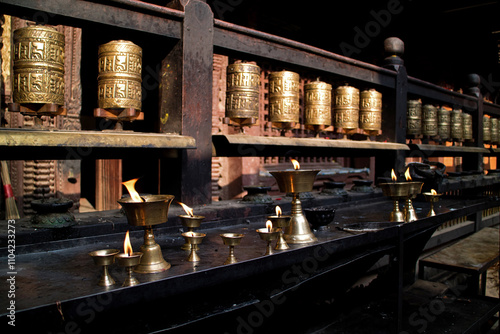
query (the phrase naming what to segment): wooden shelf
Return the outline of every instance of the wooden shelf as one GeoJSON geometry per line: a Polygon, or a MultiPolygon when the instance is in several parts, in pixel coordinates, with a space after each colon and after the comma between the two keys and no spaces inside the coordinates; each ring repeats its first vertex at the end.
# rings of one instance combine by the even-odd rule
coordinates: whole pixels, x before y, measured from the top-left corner
{"type": "Polygon", "coordinates": [[[216,156],[265,156],[282,155],[290,151],[290,155],[307,156],[335,154],[363,156],[373,156],[375,152],[388,151],[406,151],[410,148],[405,144],[370,141],[361,141],[337,139],[307,138],[277,137],[252,136],[242,135],[213,135],[212,139],[214,146],[216,156]]]}
{"type": "Polygon", "coordinates": [[[196,148],[196,141],[191,137],[172,134],[144,133],[121,131],[112,132],[94,131],[73,131],[18,129],[11,129],[1,128],[0,133],[0,147],[5,153],[5,159],[20,159],[25,158],[28,150],[37,156],[37,152],[42,156],[48,155],[68,159],[80,159],[84,157],[93,156],[104,154],[108,157],[127,154],[132,150],[137,149],[150,153],[154,150],[167,150],[190,149],[196,148]]]}
{"type": "Polygon", "coordinates": [[[477,147],[467,146],[446,146],[426,144],[409,144],[410,149],[413,151],[422,151],[425,155],[434,157],[438,156],[442,157],[449,156],[447,157],[461,156],[469,154],[487,154],[490,152],[489,149],[477,147]]]}

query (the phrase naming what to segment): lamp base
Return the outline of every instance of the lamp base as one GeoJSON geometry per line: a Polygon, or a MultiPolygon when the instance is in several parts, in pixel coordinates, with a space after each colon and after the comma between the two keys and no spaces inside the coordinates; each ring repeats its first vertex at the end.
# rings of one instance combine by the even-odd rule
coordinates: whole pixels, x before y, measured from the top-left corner
{"type": "Polygon", "coordinates": [[[163,257],[160,246],[155,242],[152,227],[148,225],[145,229],[144,240],[144,244],[140,248],[140,250],[143,254],[140,263],[134,268],[134,272],[139,273],[155,273],[164,271],[170,268],[171,264],[166,261],[163,257]]]}
{"type": "Polygon", "coordinates": [[[291,210],[291,218],[289,226],[285,228],[284,237],[285,241],[289,244],[298,244],[309,243],[317,241],[317,239],[312,231],[311,231],[309,223],[302,210],[301,202],[299,198],[299,193],[293,193],[293,196],[291,210]]]}

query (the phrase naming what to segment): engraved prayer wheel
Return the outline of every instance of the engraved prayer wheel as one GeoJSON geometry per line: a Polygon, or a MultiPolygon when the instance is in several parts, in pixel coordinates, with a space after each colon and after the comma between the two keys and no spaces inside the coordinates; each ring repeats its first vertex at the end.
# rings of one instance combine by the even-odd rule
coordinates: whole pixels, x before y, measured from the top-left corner
{"type": "Polygon", "coordinates": [[[300,78],[299,74],[289,71],[282,71],[278,72],[272,72],[269,76],[269,120],[274,123],[286,123],[299,122],[300,110],[299,82],[300,78]]]}
{"type": "Polygon", "coordinates": [[[260,76],[261,68],[254,64],[241,62],[243,63],[235,63],[227,66],[227,79],[226,102],[225,116],[234,119],[244,119],[253,118],[258,119],[259,115],[259,98],[260,76]]]}
{"type": "Polygon", "coordinates": [[[462,113],[463,131],[463,139],[466,140],[472,140],[473,138],[473,130],[472,119],[472,115],[467,113],[462,113]]]}
{"type": "Polygon", "coordinates": [[[427,104],[423,106],[422,110],[423,116],[422,131],[423,135],[428,136],[436,136],[438,133],[438,122],[437,109],[435,106],[427,104]]]}
{"type": "Polygon", "coordinates": [[[491,133],[490,137],[491,137],[490,143],[491,141],[491,144],[497,144],[498,142],[498,119],[496,118],[492,118],[490,119],[491,127],[490,125],[491,129],[490,131],[491,133]]]}
{"type": "Polygon", "coordinates": [[[452,140],[457,141],[462,141],[464,138],[465,129],[464,127],[462,110],[460,109],[454,109],[450,112],[451,128],[450,135],[452,140]]]}
{"type": "Polygon", "coordinates": [[[382,94],[373,89],[361,91],[360,97],[359,116],[360,128],[366,131],[377,131],[381,130],[382,124],[382,94]]]}
{"type": "Polygon", "coordinates": [[[98,51],[98,104],[99,108],[108,109],[131,108],[141,111],[142,103],[141,105],[142,93],[141,89],[142,77],[142,48],[129,41],[123,40],[115,40],[99,46],[98,51]]]}
{"type": "Polygon", "coordinates": [[[487,143],[489,143],[491,140],[491,121],[489,116],[485,115],[483,117],[483,141],[487,143]]]}
{"type": "Polygon", "coordinates": [[[445,141],[450,138],[451,132],[451,118],[450,111],[449,109],[445,107],[441,107],[438,111],[438,134],[441,140],[445,141]]]}
{"type": "Polygon", "coordinates": [[[417,136],[422,134],[422,104],[420,100],[407,100],[407,135],[417,136]]]}
{"type": "Polygon", "coordinates": [[[320,126],[318,125],[330,126],[332,122],[331,108],[332,100],[331,96],[332,86],[327,83],[319,81],[315,81],[304,85],[305,107],[304,115],[305,117],[305,125],[320,126]]]}
{"type": "Polygon", "coordinates": [[[357,88],[349,86],[341,86],[336,88],[335,92],[334,121],[334,125],[336,128],[340,128],[348,130],[353,129],[359,128],[359,104],[360,100],[359,91],[357,88]]]}
{"type": "Polygon", "coordinates": [[[13,35],[14,49],[14,65],[13,70],[14,74],[13,97],[14,102],[22,104],[39,103],[47,104],[52,103],[59,105],[64,105],[64,62],[65,40],[64,35],[53,28],[45,26],[29,26],[15,30],[13,35]]]}

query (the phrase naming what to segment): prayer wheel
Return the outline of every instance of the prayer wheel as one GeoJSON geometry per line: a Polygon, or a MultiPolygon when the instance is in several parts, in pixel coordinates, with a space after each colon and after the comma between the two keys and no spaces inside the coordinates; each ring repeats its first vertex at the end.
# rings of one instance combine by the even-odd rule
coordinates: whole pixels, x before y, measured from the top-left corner
{"type": "Polygon", "coordinates": [[[226,102],[225,116],[235,120],[241,120],[251,118],[258,119],[259,115],[259,98],[260,76],[261,68],[254,64],[241,62],[243,63],[235,63],[227,66],[227,79],[226,102]]]}
{"type": "Polygon", "coordinates": [[[460,109],[454,109],[450,112],[451,128],[450,135],[452,140],[456,141],[460,141],[464,140],[465,129],[463,121],[463,117],[462,110],[460,109]]]}
{"type": "Polygon", "coordinates": [[[109,109],[132,108],[137,110],[141,110],[142,104],[141,105],[142,93],[141,89],[142,77],[142,48],[129,41],[121,40],[115,40],[99,46],[98,51],[98,108],[109,109]]]}
{"type": "Polygon", "coordinates": [[[483,117],[483,142],[489,143],[491,140],[491,121],[489,116],[485,115],[483,117]]]}
{"type": "Polygon", "coordinates": [[[438,134],[441,140],[445,141],[450,138],[451,132],[451,118],[450,111],[449,109],[445,107],[441,107],[438,111],[438,134]]]}
{"type": "Polygon", "coordinates": [[[497,144],[498,142],[498,119],[496,118],[491,118],[490,121],[491,125],[490,123],[491,131],[490,129],[491,134],[490,136],[491,138],[490,142],[492,143],[490,144],[497,144]]]}
{"type": "Polygon", "coordinates": [[[341,86],[336,88],[335,92],[334,121],[334,126],[337,128],[341,128],[347,130],[355,129],[359,128],[359,106],[360,98],[359,91],[357,88],[349,86],[341,86]]]}
{"type": "Polygon", "coordinates": [[[306,126],[330,126],[332,123],[331,107],[332,101],[331,94],[332,90],[332,86],[327,83],[319,81],[315,81],[304,85],[305,109],[304,113],[305,123],[306,126]]]}
{"type": "Polygon", "coordinates": [[[417,136],[422,134],[422,104],[420,100],[407,100],[407,135],[417,136]]]}
{"type": "Polygon", "coordinates": [[[424,105],[422,109],[423,117],[422,131],[423,135],[433,137],[431,136],[436,136],[438,133],[438,122],[437,109],[434,105],[426,104],[428,105],[424,105]]]}
{"type": "Polygon", "coordinates": [[[64,35],[53,28],[45,26],[29,26],[15,30],[13,35],[14,49],[14,64],[13,71],[14,75],[13,96],[14,102],[22,104],[40,103],[42,104],[53,103],[59,105],[64,105],[64,63],[65,41],[64,35]]]}
{"type": "Polygon", "coordinates": [[[463,131],[463,139],[466,140],[472,140],[473,138],[473,131],[472,118],[471,114],[466,113],[462,113],[463,131]]]}
{"type": "Polygon", "coordinates": [[[373,89],[361,91],[360,97],[359,116],[360,128],[368,132],[376,131],[380,131],[382,126],[382,94],[373,89]]]}
{"type": "Polygon", "coordinates": [[[282,71],[278,72],[272,72],[269,76],[269,120],[274,123],[288,123],[299,122],[300,110],[299,82],[300,78],[299,74],[289,71],[282,71]]]}

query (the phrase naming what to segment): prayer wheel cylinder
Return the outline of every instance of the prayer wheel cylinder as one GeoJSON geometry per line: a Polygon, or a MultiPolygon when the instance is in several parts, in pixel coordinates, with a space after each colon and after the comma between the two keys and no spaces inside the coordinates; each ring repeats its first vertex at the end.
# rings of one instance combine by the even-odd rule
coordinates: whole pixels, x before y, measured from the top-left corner
{"type": "Polygon", "coordinates": [[[407,100],[407,135],[417,136],[422,134],[422,104],[420,100],[407,100]]]}
{"type": "Polygon", "coordinates": [[[258,119],[259,115],[259,98],[260,76],[261,69],[257,65],[249,63],[235,63],[227,66],[227,79],[226,102],[225,116],[234,119],[242,119],[253,118],[258,119]]]}
{"type": "Polygon", "coordinates": [[[490,121],[491,125],[490,123],[491,131],[490,129],[491,134],[490,136],[491,138],[490,142],[492,143],[490,144],[497,144],[498,142],[498,119],[496,118],[491,118],[490,121]]]}
{"type": "Polygon", "coordinates": [[[336,88],[334,95],[335,102],[334,113],[334,125],[336,128],[340,128],[348,130],[353,129],[359,128],[359,106],[360,98],[359,91],[357,88],[349,86],[341,86],[336,88]]]}
{"type": "Polygon", "coordinates": [[[382,94],[373,89],[361,91],[360,97],[359,116],[360,128],[367,131],[377,131],[381,130],[382,124],[382,94]]]}
{"type": "Polygon", "coordinates": [[[491,140],[491,121],[489,117],[490,116],[484,115],[483,118],[483,141],[487,143],[489,143],[491,140]]]}
{"type": "Polygon", "coordinates": [[[461,141],[464,139],[465,129],[463,121],[463,117],[462,110],[460,109],[454,109],[450,112],[451,128],[450,135],[452,140],[457,141],[461,141]]]}
{"type": "Polygon", "coordinates": [[[466,140],[472,140],[473,138],[473,131],[472,118],[471,114],[466,113],[462,113],[463,131],[463,139],[466,140]]]}
{"type": "Polygon", "coordinates": [[[444,107],[441,107],[438,111],[438,134],[440,138],[440,139],[444,141],[450,138],[451,132],[451,119],[450,110],[444,107]]]}
{"type": "Polygon", "coordinates": [[[438,133],[438,122],[437,109],[435,106],[427,104],[428,105],[424,105],[422,109],[423,117],[422,131],[423,135],[428,136],[436,136],[438,133]]]}
{"type": "Polygon", "coordinates": [[[22,104],[39,103],[53,103],[59,105],[64,105],[64,63],[65,41],[64,35],[53,28],[45,26],[29,26],[15,30],[13,35],[14,51],[14,61],[13,74],[14,72],[13,98],[14,102],[22,104]]]}
{"type": "Polygon", "coordinates": [[[282,123],[286,123],[299,122],[300,110],[299,82],[300,78],[299,74],[289,71],[281,71],[279,72],[272,72],[269,76],[269,119],[271,122],[282,123]]]}
{"type": "Polygon", "coordinates": [[[332,123],[331,107],[332,101],[331,95],[332,91],[332,86],[327,83],[319,81],[315,81],[304,85],[305,107],[304,115],[305,119],[305,125],[321,125],[330,126],[332,123]]]}
{"type": "Polygon", "coordinates": [[[142,48],[129,41],[123,40],[115,40],[99,46],[98,51],[98,107],[105,109],[109,109],[132,108],[137,110],[141,110],[142,105],[141,101],[142,97],[141,85],[142,81],[142,48]]]}

